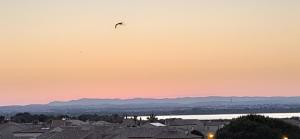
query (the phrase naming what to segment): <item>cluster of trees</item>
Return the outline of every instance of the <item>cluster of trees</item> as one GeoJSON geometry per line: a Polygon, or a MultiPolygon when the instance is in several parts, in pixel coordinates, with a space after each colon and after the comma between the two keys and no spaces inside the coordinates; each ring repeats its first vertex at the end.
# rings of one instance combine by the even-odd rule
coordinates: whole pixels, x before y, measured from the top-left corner
{"type": "MultiPolygon", "coordinates": [[[[89,114],[85,114],[78,116],[59,115],[55,116],[53,115],[37,114],[33,114],[26,112],[24,113],[18,113],[11,117],[10,118],[11,121],[18,123],[37,123],[42,122],[44,123],[49,122],[52,120],[60,120],[64,118],[67,119],[76,119],[84,121],[104,121],[114,123],[120,123],[122,122],[124,117],[116,114],[110,115],[105,115],[89,114]]],[[[0,116],[0,122],[5,122],[5,118],[4,116],[0,116]]]]}
{"type": "Polygon", "coordinates": [[[5,121],[5,116],[0,116],[0,123],[4,123],[5,121]]]}
{"type": "Polygon", "coordinates": [[[150,115],[147,119],[149,120],[147,121],[153,122],[157,122],[158,120],[158,119],[154,114],[150,114],[150,115]]]}
{"type": "Polygon", "coordinates": [[[122,123],[124,118],[123,116],[119,116],[118,114],[109,115],[105,115],[89,114],[85,114],[78,116],[78,120],[85,121],[104,121],[112,123],[122,123]]]}
{"type": "Polygon", "coordinates": [[[257,115],[250,115],[242,117],[232,120],[232,122],[231,123],[218,131],[217,130],[216,138],[219,139],[281,139],[285,137],[285,136],[289,138],[290,139],[300,139],[300,128],[296,126],[292,125],[289,124],[279,119],[275,119],[257,115]]]}
{"type": "MultiPolygon", "coordinates": [[[[120,115],[116,114],[108,115],[88,114],[83,114],[78,116],[60,115],[55,115],[37,114],[33,114],[26,112],[22,113],[18,113],[13,116],[10,117],[10,121],[12,121],[18,123],[41,123],[39,122],[45,123],[49,122],[52,120],[60,120],[64,118],[67,119],[75,119],[83,121],[104,121],[112,123],[122,123],[124,118],[128,119],[127,118],[127,114],[120,115]]],[[[149,118],[148,116],[148,121],[153,122],[160,122],[154,114],[151,114],[149,118]]],[[[6,121],[4,116],[1,116],[0,114],[0,123],[4,123],[6,121]]],[[[137,116],[133,116],[133,118],[135,121],[139,121],[141,119],[137,119],[137,116]]]]}
{"type": "Polygon", "coordinates": [[[56,120],[64,118],[72,119],[77,117],[71,117],[67,115],[60,115],[56,116],[52,115],[36,114],[32,114],[27,112],[23,113],[18,113],[10,118],[11,120],[12,121],[18,123],[33,123],[44,122],[48,122],[52,120],[56,120]]]}

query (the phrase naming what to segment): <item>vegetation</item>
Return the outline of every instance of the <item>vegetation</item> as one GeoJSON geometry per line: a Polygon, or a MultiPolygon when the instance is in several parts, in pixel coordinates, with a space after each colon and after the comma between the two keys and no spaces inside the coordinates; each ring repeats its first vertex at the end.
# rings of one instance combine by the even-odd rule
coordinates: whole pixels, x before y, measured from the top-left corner
{"type": "Polygon", "coordinates": [[[281,120],[266,117],[257,115],[249,115],[247,116],[246,116],[235,119],[228,125],[218,131],[217,132],[217,139],[281,139],[286,136],[290,139],[300,139],[300,128],[296,126],[291,125],[281,120]]]}
{"type": "Polygon", "coordinates": [[[72,118],[66,115],[62,115],[54,116],[53,115],[35,114],[33,115],[27,112],[24,113],[18,113],[15,115],[11,117],[11,121],[18,123],[34,123],[43,122],[47,122],[51,120],[55,120],[65,118],[72,118]]]}
{"type": "Polygon", "coordinates": [[[150,114],[150,116],[146,118],[149,120],[147,121],[154,122],[158,121],[158,119],[154,114],[150,114]]]}
{"type": "Polygon", "coordinates": [[[78,118],[79,120],[86,121],[104,121],[112,123],[122,123],[122,122],[124,118],[123,116],[119,116],[118,114],[109,115],[105,115],[89,114],[82,114],[84,115],[80,115],[78,118]]]}
{"type": "MultiPolygon", "coordinates": [[[[24,113],[18,113],[15,115],[11,117],[11,121],[18,123],[31,123],[48,122],[52,120],[57,120],[65,118],[68,119],[78,119],[84,121],[105,121],[113,123],[121,123],[123,119],[123,117],[116,114],[112,115],[108,115],[84,114],[77,117],[73,117],[66,115],[58,115],[58,116],[39,114],[31,114],[26,112],[24,113]]],[[[0,115],[0,119],[1,121],[1,116],[0,115]]],[[[3,120],[4,118],[4,117],[2,118],[3,120]]]]}
{"type": "Polygon", "coordinates": [[[4,123],[5,121],[5,117],[4,116],[0,116],[0,123],[4,123]]]}
{"type": "MultiPolygon", "coordinates": [[[[108,115],[90,114],[84,114],[77,116],[62,115],[58,115],[54,116],[55,115],[37,114],[33,114],[26,112],[24,113],[18,113],[11,117],[10,116],[11,121],[18,123],[36,123],[43,122],[41,123],[50,122],[51,120],[70,119],[77,119],[83,121],[104,121],[112,123],[122,123],[125,116],[126,119],[127,118],[127,114],[123,114],[122,116],[117,114],[108,115]]],[[[163,121],[159,121],[155,115],[154,114],[150,114],[150,117],[148,117],[148,121],[153,122],[162,122],[163,124],[163,121]]],[[[5,121],[5,117],[4,116],[0,116],[0,123],[5,121]]],[[[133,120],[137,122],[139,120],[137,116],[133,116],[133,120]]]]}

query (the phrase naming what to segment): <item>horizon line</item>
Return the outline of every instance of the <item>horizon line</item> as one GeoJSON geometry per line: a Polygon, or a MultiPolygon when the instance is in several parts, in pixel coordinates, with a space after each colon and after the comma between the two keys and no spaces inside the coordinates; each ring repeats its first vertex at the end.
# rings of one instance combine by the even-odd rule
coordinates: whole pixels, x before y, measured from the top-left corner
{"type": "Polygon", "coordinates": [[[151,97],[142,97],[124,98],[81,98],[65,100],[55,100],[44,103],[40,103],[22,104],[16,104],[0,105],[0,107],[5,107],[22,106],[39,105],[47,105],[51,103],[58,102],[63,102],[61,103],[68,102],[82,100],[86,99],[95,100],[126,100],[143,99],[153,99],[157,100],[170,99],[175,99],[192,98],[204,98],[215,97],[232,98],[257,98],[255,97],[264,98],[273,98],[277,97],[286,98],[296,97],[300,97],[300,95],[298,96],[216,96],[218,95],[214,96],[213,95],[209,96],[190,96],[182,97],[184,96],[178,97],[151,97]]]}

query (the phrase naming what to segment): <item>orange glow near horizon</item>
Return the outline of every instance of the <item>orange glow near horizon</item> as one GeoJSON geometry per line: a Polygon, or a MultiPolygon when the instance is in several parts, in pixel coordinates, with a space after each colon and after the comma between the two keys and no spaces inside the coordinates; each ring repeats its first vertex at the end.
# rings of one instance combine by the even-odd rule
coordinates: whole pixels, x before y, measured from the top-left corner
{"type": "Polygon", "coordinates": [[[26,0],[2,0],[0,4],[0,90],[1,94],[0,105],[45,103],[56,100],[68,100],[82,98],[126,98],[149,97],[153,98],[203,96],[299,96],[300,90],[300,10],[298,6],[300,2],[296,0],[281,1],[277,0],[230,0],[226,1],[220,0],[89,0],[26,0]],[[123,20],[126,25],[114,30],[114,24],[123,20]]]}

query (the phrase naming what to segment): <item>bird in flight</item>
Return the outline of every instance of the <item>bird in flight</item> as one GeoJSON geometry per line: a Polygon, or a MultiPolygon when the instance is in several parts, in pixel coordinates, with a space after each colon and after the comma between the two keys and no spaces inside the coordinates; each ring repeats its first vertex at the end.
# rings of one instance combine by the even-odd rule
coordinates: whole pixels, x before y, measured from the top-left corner
{"type": "Polygon", "coordinates": [[[118,22],[120,23],[115,24],[115,28],[116,30],[118,26],[121,26],[125,24],[122,22],[118,22]]]}

